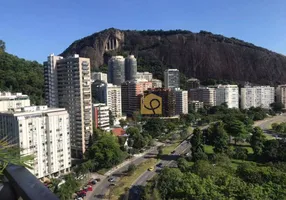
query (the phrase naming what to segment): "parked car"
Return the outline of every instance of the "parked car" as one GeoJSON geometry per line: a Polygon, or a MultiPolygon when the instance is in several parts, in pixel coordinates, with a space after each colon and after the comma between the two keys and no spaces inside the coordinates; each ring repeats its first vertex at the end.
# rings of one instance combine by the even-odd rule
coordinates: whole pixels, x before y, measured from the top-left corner
{"type": "Polygon", "coordinates": [[[94,179],[98,182],[100,182],[102,180],[99,178],[94,179]]]}
{"type": "Polygon", "coordinates": [[[163,165],[163,163],[159,163],[160,164],[156,164],[158,165],[156,166],[161,168],[163,165]]]}
{"type": "Polygon", "coordinates": [[[112,183],[108,186],[116,186],[116,184],[114,183],[112,183]]]}

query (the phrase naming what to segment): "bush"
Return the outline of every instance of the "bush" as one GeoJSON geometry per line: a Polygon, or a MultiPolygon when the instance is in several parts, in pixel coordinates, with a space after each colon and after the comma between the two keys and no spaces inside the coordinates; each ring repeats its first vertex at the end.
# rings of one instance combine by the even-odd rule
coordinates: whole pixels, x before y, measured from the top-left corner
{"type": "Polygon", "coordinates": [[[233,154],[233,158],[236,159],[246,160],[248,156],[248,152],[247,149],[240,147],[235,147],[234,150],[233,154]]]}

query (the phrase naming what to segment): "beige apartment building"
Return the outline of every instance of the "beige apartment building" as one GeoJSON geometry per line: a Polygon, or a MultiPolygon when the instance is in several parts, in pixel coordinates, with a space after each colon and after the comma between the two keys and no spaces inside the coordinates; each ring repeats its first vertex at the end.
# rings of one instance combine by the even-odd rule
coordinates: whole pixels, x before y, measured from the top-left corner
{"type": "Polygon", "coordinates": [[[68,111],[70,118],[70,124],[72,157],[81,158],[87,147],[89,139],[92,134],[92,107],[91,88],[90,65],[90,58],[83,58],[76,54],[73,56],[65,58],[58,56],[54,56],[52,53],[44,64],[45,90],[45,96],[46,102],[49,107],[57,107],[64,108],[68,111]]]}
{"type": "Polygon", "coordinates": [[[275,93],[276,91],[276,101],[282,103],[284,105],[284,109],[286,105],[286,85],[278,85],[278,88],[277,86],[275,93]]]}
{"type": "Polygon", "coordinates": [[[24,107],[26,106],[30,106],[30,100],[28,95],[24,95],[21,93],[2,92],[0,92],[0,93],[0,112],[7,111],[13,109],[24,107]]]}

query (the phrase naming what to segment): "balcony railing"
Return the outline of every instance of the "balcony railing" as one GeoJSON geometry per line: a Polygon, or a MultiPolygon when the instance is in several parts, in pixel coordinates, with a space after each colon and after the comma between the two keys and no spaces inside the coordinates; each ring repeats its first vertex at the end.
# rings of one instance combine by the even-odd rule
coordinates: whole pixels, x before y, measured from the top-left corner
{"type": "Polygon", "coordinates": [[[53,193],[43,184],[30,172],[24,167],[10,164],[6,167],[4,171],[4,175],[8,182],[4,182],[4,186],[0,191],[0,199],[3,200],[16,200],[20,197],[24,200],[59,200],[59,198],[53,193]]]}

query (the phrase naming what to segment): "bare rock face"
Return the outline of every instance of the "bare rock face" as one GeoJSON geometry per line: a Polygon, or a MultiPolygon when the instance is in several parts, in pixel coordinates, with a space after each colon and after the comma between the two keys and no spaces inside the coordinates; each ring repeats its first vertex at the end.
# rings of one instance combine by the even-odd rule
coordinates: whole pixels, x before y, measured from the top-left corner
{"type": "Polygon", "coordinates": [[[167,68],[178,68],[187,78],[194,77],[204,80],[209,78],[230,80],[243,82],[247,81],[259,84],[278,84],[286,82],[286,57],[268,50],[234,38],[229,38],[204,31],[197,33],[193,33],[189,31],[176,30],[174,31],[123,31],[111,28],[94,34],[85,38],[76,41],[67,48],[61,55],[65,56],[76,53],[84,57],[90,57],[93,68],[96,68],[107,62],[104,56],[106,52],[131,53],[135,55],[138,59],[138,65],[155,74],[155,77],[162,78],[163,71],[167,68]]]}

